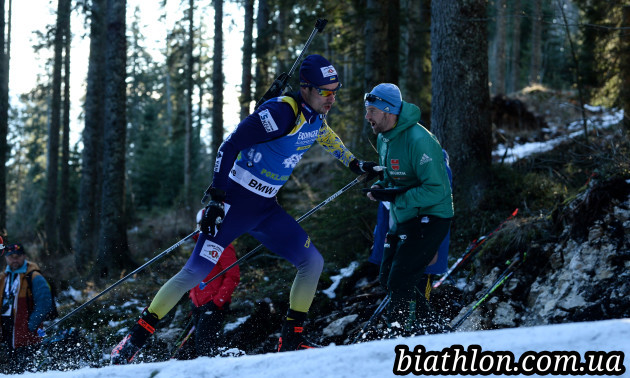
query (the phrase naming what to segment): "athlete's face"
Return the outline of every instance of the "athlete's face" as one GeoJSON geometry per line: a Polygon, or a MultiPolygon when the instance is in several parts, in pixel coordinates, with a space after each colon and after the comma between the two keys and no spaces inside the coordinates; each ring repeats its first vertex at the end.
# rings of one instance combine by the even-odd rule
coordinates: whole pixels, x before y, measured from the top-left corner
{"type": "Polygon", "coordinates": [[[301,87],[301,94],[307,104],[315,111],[320,114],[327,114],[330,110],[336,98],[336,91],[341,84],[337,82],[321,86],[316,88],[310,87],[301,87]]]}

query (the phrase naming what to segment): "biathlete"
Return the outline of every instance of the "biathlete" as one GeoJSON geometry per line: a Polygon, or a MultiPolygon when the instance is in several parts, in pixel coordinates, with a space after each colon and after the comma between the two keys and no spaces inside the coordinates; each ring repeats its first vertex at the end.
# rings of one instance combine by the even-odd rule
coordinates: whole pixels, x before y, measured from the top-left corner
{"type": "Polygon", "coordinates": [[[277,97],[266,102],[241,122],[222,144],[217,154],[212,184],[206,193],[211,197],[201,223],[201,233],[190,258],[182,269],[163,285],[130,332],[111,352],[111,364],[124,364],[130,362],[154,331],[158,321],[166,315],[186,292],[200,283],[213,268],[227,245],[244,233],[250,234],[271,251],[292,263],[298,270],[290,292],[290,306],[283,325],[277,351],[284,351],[318,347],[303,336],[303,325],[314,297],[324,261],[321,255],[301,226],[279,205],[276,196],[304,154],[316,142],[340,162],[358,175],[368,173],[368,179],[377,175],[375,162],[360,161],[346,148],[341,140],[326,122],[326,115],[332,108],[341,85],[337,71],[329,61],[320,55],[309,55],[302,63],[300,69],[300,91],[294,95],[277,97]]]}

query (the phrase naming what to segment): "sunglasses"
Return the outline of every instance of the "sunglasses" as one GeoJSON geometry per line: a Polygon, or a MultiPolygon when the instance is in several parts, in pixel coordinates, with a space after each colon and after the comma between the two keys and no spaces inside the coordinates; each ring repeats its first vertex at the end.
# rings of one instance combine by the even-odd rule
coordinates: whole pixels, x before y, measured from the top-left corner
{"type": "Polygon", "coordinates": [[[320,96],[324,97],[328,97],[332,95],[335,95],[338,90],[343,86],[340,82],[339,85],[334,89],[333,90],[321,88],[313,85],[306,85],[306,87],[314,88],[318,93],[320,96]]]}
{"type": "Polygon", "coordinates": [[[396,106],[390,102],[379,97],[373,94],[369,93],[365,93],[364,97],[364,101],[370,102],[381,101],[385,102],[393,106],[396,106]]]}

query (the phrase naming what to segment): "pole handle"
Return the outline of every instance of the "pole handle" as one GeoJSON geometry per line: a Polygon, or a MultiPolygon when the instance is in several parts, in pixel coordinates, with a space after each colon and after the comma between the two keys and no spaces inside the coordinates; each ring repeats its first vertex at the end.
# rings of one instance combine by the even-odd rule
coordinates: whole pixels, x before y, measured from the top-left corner
{"type": "Polygon", "coordinates": [[[327,19],[323,19],[319,18],[321,19],[317,19],[315,27],[319,33],[323,32],[323,30],[326,25],[328,21],[327,19]]]}

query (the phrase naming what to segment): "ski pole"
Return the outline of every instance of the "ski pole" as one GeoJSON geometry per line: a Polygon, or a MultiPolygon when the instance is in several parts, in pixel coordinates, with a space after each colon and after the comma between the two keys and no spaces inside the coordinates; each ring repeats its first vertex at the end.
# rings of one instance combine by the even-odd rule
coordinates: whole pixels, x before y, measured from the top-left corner
{"type": "Polygon", "coordinates": [[[497,232],[504,227],[505,224],[514,217],[515,217],[518,212],[519,208],[516,208],[509,217],[504,220],[498,227],[488,234],[480,237],[474,240],[468,245],[466,249],[462,255],[449,269],[440,279],[433,284],[433,289],[437,288],[458,268],[464,265],[468,260],[470,258],[477,254],[480,251],[479,246],[489,239],[497,232]]]}
{"type": "Polygon", "coordinates": [[[365,331],[368,327],[372,323],[374,319],[378,317],[386,307],[388,303],[389,303],[391,298],[389,292],[379,305],[372,316],[371,316],[359,332],[357,336],[355,337],[351,343],[351,344],[355,344],[358,340],[364,333],[365,331]]]}
{"type": "Polygon", "coordinates": [[[516,268],[518,263],[522,260],[517,256],[495,281],[486,291],[482,297],[453,325],[450,327],[455,331],[487,298],[510,278],[514,272],[516,268]]]}
{"type": "Polygon", "coordinates": [[[174,350],[171,354],[170,359],[174,359],[177,355],[184,345],[188,340],[196,329],[195,325],[191,324],[193,323],[193,319],[191,316],[191,319],[184,329],[182,334],[177,342],[179,345],[176,344],[176,348],[174,350]],[[193,326],[188,330],[189,329],[187,328],[191,326],[192,325],[193,326]]]}
{"type": "MultiPolygon", "coordinates": [[[[353,186],[360,182],[360,178],[363,176],[359,176],[335,193],[319,204],[297,219],[298,224],[299,223],[306,218],[345,192],[353,186]]],[[[246,260],[251,256],[263,248],[263,244],[261,244],[243,256],[207,281],[202,281],[199,285],[200,290],[203,290],[208,284],[224,274],[235,266],[241,263],[246,260]]]]}
{"type": "Polygon", "coordinates": [[[39,329],[38,333],[40,337],[45,337],[48,330],[55,328],[64,321],[97,299],[113,289],[134,275],[140,272],[153,263],[174,250],[198,233],[200,230],[196,230],[156,256],[118,281],[101,292],[69,313],[67,314],[51,325],[43,329],[39,329]]]}

